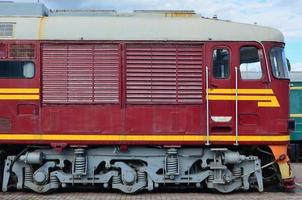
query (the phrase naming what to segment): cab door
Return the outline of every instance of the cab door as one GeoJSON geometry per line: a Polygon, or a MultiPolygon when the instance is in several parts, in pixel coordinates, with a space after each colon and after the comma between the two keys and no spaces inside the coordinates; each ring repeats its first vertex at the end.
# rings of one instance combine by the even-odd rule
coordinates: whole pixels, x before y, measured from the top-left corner
{"type": "Polygon", "coordinates": [[[271,87],[269,75],[267,68],[263,46],[256,42],[243,42],[238,44],[237,52],[238,56],[235,66],[238,66],[238,86],[239,90],[238,93],[239,97],[238,106],[238,129],[239,135],[257,135],[269,133],[269,125],[271,122],[272,127],[278,126],[278,123],[271,120],[273,113],[277,114],[275,109],[279,107],[279,103],[271,87]]]}
{"type": "Polygon", "coordinates": [[[235,46],[230,43],[214,43],[208,45],[207,67],[208,71],[208,127],[208,133],[212,139],[211,143],[215,142],[214,138],[227,138],[224,136],[231,136],[235,131],[235,103],[233,100],[235,96],[234,92],[235,84],[235,74],[234,65],[232,57],[235,46]]]}

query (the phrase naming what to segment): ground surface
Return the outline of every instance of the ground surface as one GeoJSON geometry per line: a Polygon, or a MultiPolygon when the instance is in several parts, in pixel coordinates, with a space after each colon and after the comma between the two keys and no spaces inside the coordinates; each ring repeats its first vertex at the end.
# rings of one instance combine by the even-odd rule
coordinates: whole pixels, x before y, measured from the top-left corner
{"type": "MultiPolygon", "coordinates": [[[[265,193],[251,192],[245,193],[243,192],[224,195],[224,194],[209,193],[205,192],[187,191],[178,189],[178,190],[160,191],[150,193],[146,192],[141,194],[129,195],[118,193],[113,192],[109,193],[93,192],[94,191],[84,192],[65,191],[58,193],[54,194],[42,195],[32,193],[24,192],[4,193],[0,194],[0,200],[93,200],[97,199],[104,200],[139,200],[143,199],[150,200],[168,200],[172,199],[179,200],[197,200],[201,199],[212,200],[237,200],[241,199],[250,200],[285,200],[302,199],[302,187],[297,186],[296,190],[292,193],[272,192],[263,192],[265,193]]],[[[302,184],[302,164],[293,164],[293,170],[296,177],[296,181],[302,184]]]]}

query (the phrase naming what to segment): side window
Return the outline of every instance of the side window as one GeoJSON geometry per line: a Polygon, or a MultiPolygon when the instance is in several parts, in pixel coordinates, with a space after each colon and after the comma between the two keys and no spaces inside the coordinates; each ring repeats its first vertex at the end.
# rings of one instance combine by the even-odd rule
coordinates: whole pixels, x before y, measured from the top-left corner
{"type": "Polygon", "coordinates": [[[230,72],[230,55],[228,49],[224,48],[218,48],[213,51],[213,76],[218,79],[225,79],[229,77],[230,72]]]}
{"type": "Polygon", "coordinates": [[[258,49],[255,47],[242,47],[240,50],[240,71],[241,79],[248,80],[262,79],[262,70],[261,65],[260,58],[262,58],[262,51],[258,49]]]}
{"type": "Polygon", "coordinates": [[[16,79],[19,78],[24,79],[29,78],[33,78],[35,73],[35,66],[33,62],[27,61],[0,61],[0,78],[16,79]]]}
{"type": "Polygon", "coordinates": [[[288,71],[288,67],[287,62],[284,51],[284,48],[280,47],[273,47],[270,52],[270,57],[273,73],[273,74],[276,78],[283,79],[287,79],[289,78],[288,71]]]}

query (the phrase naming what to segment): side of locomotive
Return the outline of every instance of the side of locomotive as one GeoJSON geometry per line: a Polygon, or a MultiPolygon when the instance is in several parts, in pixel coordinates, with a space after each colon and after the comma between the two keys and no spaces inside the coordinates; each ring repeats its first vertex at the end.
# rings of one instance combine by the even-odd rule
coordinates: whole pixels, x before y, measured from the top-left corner
{"type": "Polygon", "coordinates": [[[290,156],[291,160],[295,162],[301,162],[302,156],[302,148],[301,144],[302,140],[302,72],[290,72],[291,85],[290,86],[290,116],[296,123],[295,131],[292,132],[291,135],[290,156]]]}
{"type": "Polygon", "coordinates": [[[284,53],[284,39],[279,31],[265,27],[204,18],[190,11],[137,11],[131,14],[118,14],[114,12],[60,11],[50,12],[41,4],[21,4],[8,3],[0,5],[7,8],[0,15],[0,107],[0,138],[2,161],[2,190],[7,191],[9,186],[19,189],[28,189],[41,193],[55,190],[62,187],[87,186],[117,189],[129,194],[141,190],[150,190],[167,185],[185,185],[213,189],[226,193],[236,190],[255,188],[262,192],[265,183],[279,183],[284,189],[292,189],[294,183],[286,151],[289,140],[288,124],[289,120],[289,83],[284,53]]]}

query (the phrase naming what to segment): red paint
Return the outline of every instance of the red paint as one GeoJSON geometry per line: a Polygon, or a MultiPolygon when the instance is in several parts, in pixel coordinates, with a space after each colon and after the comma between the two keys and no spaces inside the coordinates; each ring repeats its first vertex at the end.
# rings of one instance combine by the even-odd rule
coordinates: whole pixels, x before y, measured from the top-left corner
{"type": "MultiPolygon", "coordinates": [[[[0,47],[7,46],[9,53],[12,44],[29,44],[35,46],[35,58],[6,58],[0,60],[30,60],[36,64],[36,76],[32,79],[0,79],[0,88],[40,88],[40,101],[16,100],[1,100],[0,108],[0,116],[11,119],[12,127],[5,133],[92,134],[135,134],[156,135],[167,134],[182,135],[186,134],[197,135],[206,133],[205,74],[205,66],[209,66],[210,74],[210,87],[221,88],[235,88],[234,67],[239,65],[239,49],[243,46],[254,46],[268,53],[270,48],[275,45],[284,45],[278,43],[264,42],[265,50],[256,42],[206,42],[202,43],[186,42],[132,42],[58,41],[48,42],[32,41],[2,41],[0,47]],[[216,80],[212,78],[212,50],[217,47],[224,47],[229,49],[231,53],[231,65],[230,78],[226,80],[216,80]],[[20,109],[20,105],[31,105],[31,108],[24,107],[20,109]]],[[[239,135],[287,135],[288,103],[289,84],[289,80],[279,80],[273,77],[270,66],[268,72],[265,64],[271,64],[262,59],[263,79],[255,81],[246,81],[239,79],[239,88],[254,89],[267,89],[272,88],[280,104],[281,108],[259,108],[256,101],[239,101],[239,135]],[[272,83],[268,82],[267,72],[271,75],[272,83]]],[[[138,141],[127,142],[93,141],[71,141],[67,144],[96,145],[100,144],[143,145],[204,145],[199,142],[176,142],[164,141],[160,142],[138,141]]],[[[210,114],[217,116],[231,116],[235,119],[235,101],[210,101],[210,114]]],[[[236,133],[234,121],[221,124],[210,121],[211,134],[228,135],[236,133]]],[[[58,143],[63,141],[1,141],[1,143],[43,144],[58,143]]],[[[232,144],[235,142],[210,142],[214,144],[232,144]]],[[[240,144],[257,144],[254,142],[241,142],[240,144]]],[[[284,144],[284,142],[269,142],[269,144],[284,144]]],[[[260,145],[268,142],[259,142],[260,145]]]]}

